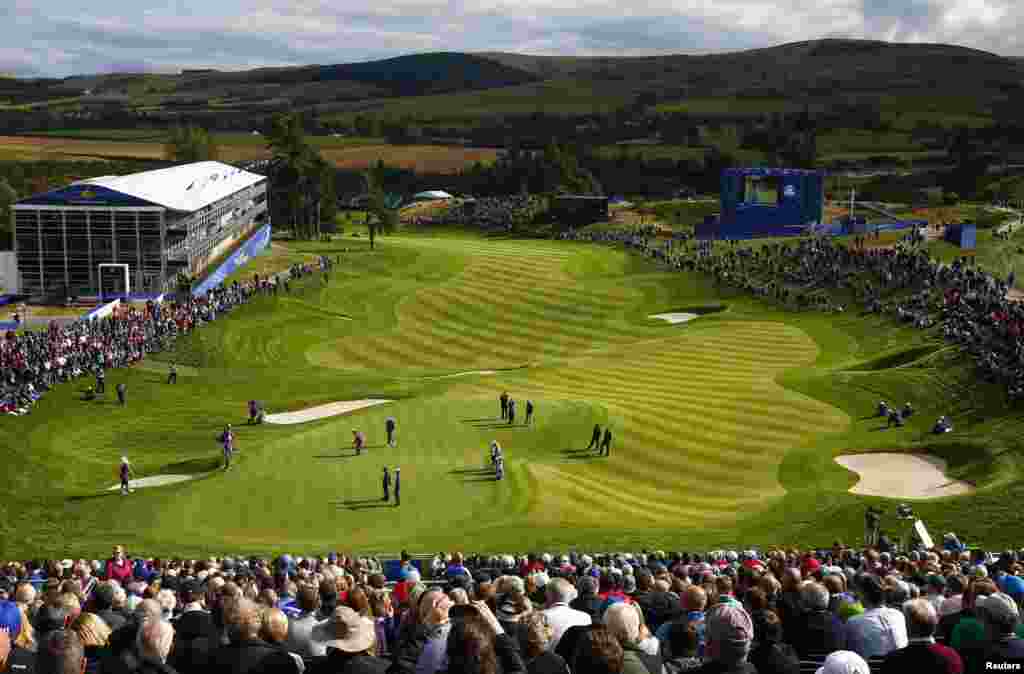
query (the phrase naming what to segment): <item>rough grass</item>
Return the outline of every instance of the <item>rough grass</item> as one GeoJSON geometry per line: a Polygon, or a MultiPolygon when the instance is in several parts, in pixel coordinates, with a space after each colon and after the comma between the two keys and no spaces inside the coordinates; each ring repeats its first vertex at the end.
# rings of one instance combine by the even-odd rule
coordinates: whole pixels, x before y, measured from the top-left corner
{"type": "Polygon", "coordinates": [[[1017,522],[1020,413],[1008,409],[999,392],[972,381],[970,370],[956,353],[918,359],[911,366],[853,373],[850,368],[883,354],[922,347],[934,338],[873,317],[783,312],[714,286],[696,276],[665,271],[614,247],[551,241],[490,240],[443,230],[433,235],[389,234],[372,253],[363,238],[317,243],[278,242],[253,270],[318,254],[341,257],[329,285],[316,278],[295,284],[292,294],[259,299],[181,343],[174,357],[182,366],[177,386],[167,386],[161,361],[108,374],[108,385],[128,384],[128,407],[79,400],[85,382],[58,387],[26,418],[5,418],[0,433],[10,469],[0,492],[0,557],[99,554],[115,541],[152,554],[207,554],[230,551],[317,550],[339,546],[366,551],[443,549],[524,550],[540,547],[708,547],[780,543],[827,545],[836,537],[857,541],[864,505],[885,500],[848,494],[853,477],[831,459],[845,451],[933,449],[981,487],[978,493],[919,505],[930,527],[969,532],[968,538],[996,545],[1012,540],[1017,522]],[[101,492],[115,482],[118,456],[131,456],[140,475],[207,470],[218,460],[217,434],[228,421],[236,424],[241,452],[234,470],[197,481],[139,491],[127,498],[101,492]],[[387,397],[396,402],[300,426],[245,426],[245,401],[256,397],[272,412],[364,397],[387,397]],[[871,415],[879,398],[913,401],[919,412],[904,429],[882,432],[871,415]],[[497,396],[503,390],[538,407],[535,427],[509,426],[497,419],[497,396]],[[382,466],[403,468],[403,506],[380,508],[378,480],[382,466]],[[651,322],[646,316],[680,307],[728,307],[682,326],[651,322]],[[610,459],[583,452],[594,423],[610,424],[615,436],[610,459]],[[496,484],[481,471],[492,438],[506,449],[507,478],[496,484]],[[958,431],[936,443],[926,430],[939,414],[950,414],[958,431]],[[348,448],[353,427],[367,431],[370,449],[356,459],[348,448]],[[398,448],[382,447],[384,418],[398,418],[398,448]],[[498,374],[438,378],[448,374],[490,368],[498,374]],[[971,460],[966,446],[985,448],[971,460]]]}

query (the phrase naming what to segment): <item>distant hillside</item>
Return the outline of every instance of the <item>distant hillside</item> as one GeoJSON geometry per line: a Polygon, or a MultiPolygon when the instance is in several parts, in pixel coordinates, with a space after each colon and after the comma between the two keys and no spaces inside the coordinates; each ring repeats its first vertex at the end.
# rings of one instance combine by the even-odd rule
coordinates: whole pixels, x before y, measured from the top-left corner
{"type": "Polygon", "coordinates": [[[601,112],[637,101],[708,114],[744,109],[760,113],[809,105],[872,102],[902,114],[920,112],[919,118],[941,115],[944,121],[972,122],[989,117],[994,106],[1006,107],[1024,98],[1024,60],[956,46],[827,39],[728,53],[639,57],[564,57],[488,52],[471,54],[451,52],[416,54],[362,63],[259,69],[237,72],[194,70],[175,75],[131,74],[94,75],[56,80],[0,80],[0,120],[4,110],[26,113],[40,108],[85,120],[116,111],[157,120],[187,117],[206,124],[216,120],[253,122],[276,110],[303,110],[325,115],[414,115],[436,120],[553,110],[561,114],[601,112]]]}

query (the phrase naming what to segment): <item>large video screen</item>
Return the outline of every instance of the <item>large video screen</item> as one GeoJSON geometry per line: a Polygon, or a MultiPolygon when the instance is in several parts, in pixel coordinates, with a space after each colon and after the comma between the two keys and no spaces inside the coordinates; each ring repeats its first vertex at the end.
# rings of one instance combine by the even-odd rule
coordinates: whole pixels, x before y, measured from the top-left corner
{"type": "Polygon", "coordinates": [[[778,205],[780,200],[781,180],[780,176],[746,176],[744,188],[744,202],[766,205],[778,205]]]}

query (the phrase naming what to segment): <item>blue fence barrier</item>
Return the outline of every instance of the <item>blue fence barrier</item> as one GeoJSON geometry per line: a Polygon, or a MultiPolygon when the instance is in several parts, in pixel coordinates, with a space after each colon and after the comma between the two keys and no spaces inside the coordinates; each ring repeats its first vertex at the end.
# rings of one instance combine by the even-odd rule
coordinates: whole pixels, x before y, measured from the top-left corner
{"type": "Polygon", "coordinates": [[[258,230],[224,262],[200,284],[193,288],[192,292],[193,296],[198,296],[221,284],[228,276],[241,267],[270,244],[271,238],[271,225],[268,224],[258,230]]]}

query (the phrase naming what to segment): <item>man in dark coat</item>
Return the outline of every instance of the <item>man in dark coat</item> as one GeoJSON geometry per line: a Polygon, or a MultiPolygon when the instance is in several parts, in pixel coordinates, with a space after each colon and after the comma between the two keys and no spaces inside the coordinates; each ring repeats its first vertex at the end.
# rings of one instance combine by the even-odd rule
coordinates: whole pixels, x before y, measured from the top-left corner
{"type": "Polygon", "coordinates": [[[394,471],[395,481],[394,485],[395,501],[395,505],[396,507],[400,506],[400,468],[396,467],[394,471]]]}
{"type": "Polygon", "coordinates": [[[116,389],[118,400],[120,405],[124,406],[126,403],[126,386],[123,382],[117,384],[116,389]]]}
{"type": "Polygon", "coordinates": [[[598,594],[598,581],[592,577],[588,576],[580,580],[579,585],[579,595],[569,603],[570,608],[589,614],[594,625],[602,623],[602,606],[604,601],[598,594]]]}
{"type": "Polygon", "coordinates": [[[595,424],[590,442],[586,449],[589,450],[596,449],[599,447],[601,436],[601,429],[599,424],[595,424]]]}
{"type": "Polygon", "coordinates": [[[907,620],[908,643],[906,647],[892,651],[887,655],[879,671],[883,674],[911,672],[934,672],[940,674],[958,674],[964,670],[964,664],[959,653],[945,645],[936,643],[933,636],[938,624],[938,617],[933,605],[927,599],[917,599],[909,601],[903,610],[907,620]]]}
{"type": "Polygon", "coordinates": [[[263,672],[298,673],[299,669],[294,659],[286,652],[260,639],[259,634],[262,622],[259,608],[254,602],[240,597],[224,606],[224,620],[229,638],[229,644],[220,647],[213,651],[210,658],[208,671],[229,674],[245,674],[263,672]]]}
{"type": "Polygon", "coordinates": [[[107,582],[102,582],[97,584],[92,596],[93,606],[93,612],[105,622],[112,631],[116,631],[126,623],[126,619],[121,615],[112,610],[115,591],[113,585],[107,582]]]}
{"type": "Polygon", "coordinates": [[[389,493],[391,481],[390,479],[390,475],[386,466],[383,469],[383,476],[382,480],[383,492],[383,501],[385,502],[389,501],[389,493]]]}
{"type": "Polygon", "coordinates": [[[612,435],[610,427],[606,427],[603,436],[600,447],[599,454],[606,456],[610,456],[610,447],[612,439],[612,435]]]}
{"type": "Polygon", "coordinates": [[[501,412],[501,419],[503,420],[507,419],[508,407],[509,396],[507,392],[503,392],[499,397],[501,412]]]}
{"type": "Polygon", "coordinates": [[[525,410],[526,414],[524,424],[529,426],[533,418],[534,410],[534,406],[532,400],[527,400],[525,410]]]}
{"type": "Polygon", "coordinates": [[[507,408],[508,420],[509,425],[514,424],[515,414],[515,402],[513,399],[509,399],[507,408]]]}
{"type": "Polygon", "coordinates": [[[387,438],[387,443],[389,447],[395,447],[396,443],[394,436],[396,428],[396,422],[395,418],[389,416],[385,422],[385,427],[387,438]]]}
{"type": "Polygon", "coordinates": [[[786,639],[794,648],[802,659],[814,656],[825,656],[835,651],[845,650],[846,644],[844,626],[840,619],[828,610],[831,593],[820,583],[807,583],[800,587],[800,598],[803,611],[795,621],[786,627],[786,639]]]}

